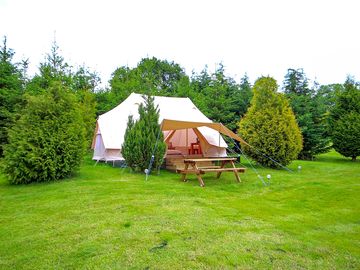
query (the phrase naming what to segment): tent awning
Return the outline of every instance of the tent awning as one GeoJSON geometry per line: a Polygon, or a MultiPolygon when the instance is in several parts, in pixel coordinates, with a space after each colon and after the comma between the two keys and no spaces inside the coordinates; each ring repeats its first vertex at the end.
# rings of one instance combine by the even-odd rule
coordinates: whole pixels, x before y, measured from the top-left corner
{"type": "Polygon", "coordinates": [[[184,129],[201,127],[205,126],[217,131],[240,142],[249,145],[246,142],[233,132],[227,128],[227,127],[220,123],[206,122],[199,122],[181,121],[165,119],[164,118],[161,124],[161,128],[163,131],[184,129]]]}

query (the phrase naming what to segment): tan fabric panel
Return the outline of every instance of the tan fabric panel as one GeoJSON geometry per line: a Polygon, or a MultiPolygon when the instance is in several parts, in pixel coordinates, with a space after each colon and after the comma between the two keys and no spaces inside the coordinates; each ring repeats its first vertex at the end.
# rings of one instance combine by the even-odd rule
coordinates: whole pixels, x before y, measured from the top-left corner
{"type": "Polygon", "coordinates": [[[164,119],[162,122],[161,126],[162,130],[174,130],[181,129],[194,128],[204,126],[211,128],[225,135],[243,143],[248,145],[248,143],[247,143],[236,134],[234,133],[222,124],[220,123],[214,123],[196,122],[180,121],[164,119]]]}

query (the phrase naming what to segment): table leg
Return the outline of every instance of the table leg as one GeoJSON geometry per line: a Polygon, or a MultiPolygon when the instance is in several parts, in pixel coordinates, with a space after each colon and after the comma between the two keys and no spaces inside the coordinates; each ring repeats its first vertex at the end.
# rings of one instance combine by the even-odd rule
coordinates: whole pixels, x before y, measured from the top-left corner
{"type": "MultiPolygon", "coordinates": [[[[196,173],[197,178],[201,187],[204,187],[205,185],[201,176],[200,173],[196,173]]],[[[194,170],[199,171],[198,166],[197,168],[196,163],[193,163],[192,166],[194,170]]]]}
{"type": "MultiPolygon", "coordinates": [[[[186,175],[187,175],[185,172],[183,175],[182,173],[182,177],[181,180],[185,182],[188,181],[186,179],[186,175]]],[[[184,170],[187,170],[189,166],[188,162],[187,164],[186,162],[184,170]]]]}
{"type": "Polygon", "coordinates": [[[200,185],[202,187],[206,186],[205,185],[200,175],[201,174],[196,174],[200,185]]]}
{"type": "MultiPolygon", "coordinates": [[[[224,167],[226,163],[226,161],[221,161],[221,168],[220,166],[221,169],[224,168],[224,167]]],[[[219,171],[216,176],[216,178],[220,178],[222,172],[220,171],[219,171]]]]}
{"type": "MultiPolygon", "coordinates": [[[[241,179],[238,173],[238,171],[234,170],[234,173],[236,178],[238,182],[241,182],[241,179]]],[[[233,161],[231,161],[231,164],[233,168],[237,168],[236,167],[233,161]]]]}

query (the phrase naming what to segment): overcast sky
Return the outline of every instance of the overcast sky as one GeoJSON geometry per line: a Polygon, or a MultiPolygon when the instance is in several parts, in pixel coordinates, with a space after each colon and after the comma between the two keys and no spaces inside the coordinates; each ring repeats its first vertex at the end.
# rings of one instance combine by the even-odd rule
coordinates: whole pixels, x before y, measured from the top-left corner
{"type": "Polygon", "coordinates": [[[107,83],[112,72],[119,66],[135,67],[142,57],[155,57],[175,62],[181,65],[189,75],[193,71],[200,72],[207,64],[210,72],[213,72],[217,63],[222,62],[228,74],[238,81],[246,71],[252,82],[261,75],[272,75],[281,85],[287,68],[303,68],[308,76],[322,84],[343,82],[348,74],[354,75],[358,81],[360,77],[360,0],[304,0],[300,1],[286,0],[224,0],[220,1],[204,0],[130,0],[126,1],[116,0],[0,0],[0,37],[7,36],[9,47],[15,50],[17,59],[30,58],[30,74],[34,73],[50,49],[55,34],[57,42],[66,61],[73,65],[85,65],[96,71],[101,75],[103,83],[107,83]]]}

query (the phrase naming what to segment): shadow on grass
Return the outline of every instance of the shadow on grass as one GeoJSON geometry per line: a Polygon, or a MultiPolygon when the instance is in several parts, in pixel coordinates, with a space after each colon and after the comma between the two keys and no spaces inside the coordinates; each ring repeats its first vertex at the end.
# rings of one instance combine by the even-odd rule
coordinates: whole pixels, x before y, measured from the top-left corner
{"type": "Polygon", "coordinates": [[[350,159],[352,158],[347,158],[342,156],[330,154],[327,155],[320,155],[316,157],[315,161],[330,163],[338,163],[347,164],[360,165],[360,161],[358,158],[355,162],[350,159]]]}

